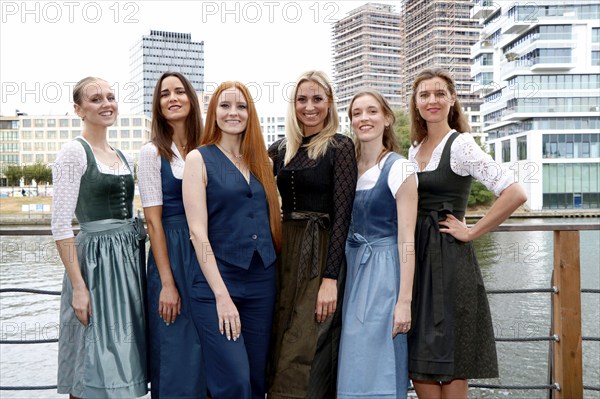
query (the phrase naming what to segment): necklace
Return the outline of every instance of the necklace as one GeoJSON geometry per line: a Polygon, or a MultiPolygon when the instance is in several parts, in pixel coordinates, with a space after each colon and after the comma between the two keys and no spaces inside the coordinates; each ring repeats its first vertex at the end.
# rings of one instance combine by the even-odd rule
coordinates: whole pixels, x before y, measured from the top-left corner
{"type": "Polygon", "coordinates": [[[242,159],[243,155],[243,154],[236,155],[230,151],[227,150],[222,147],[221,145],[217,144],[215,145],[224,152],[229,154],[234,157],[238,161],[242,159]]]}

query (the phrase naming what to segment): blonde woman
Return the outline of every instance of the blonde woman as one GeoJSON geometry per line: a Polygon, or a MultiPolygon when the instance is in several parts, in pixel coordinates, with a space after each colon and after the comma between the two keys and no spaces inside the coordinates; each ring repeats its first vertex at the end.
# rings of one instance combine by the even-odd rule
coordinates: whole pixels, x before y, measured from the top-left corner
{"type": "Polygon", "coordinates": [[[350,138],[336,133],[339,123],[332,87],[326,75],[320,71],[308,71],[300,76],[296,83],[288,110],[286,125],[286,138],[273,144],[269,149],[282,202],[283,221],[282,234],[282,250],[278,272],[278,293],[274,326],[273,358],[270,379],[269,398],[299,397],[314,398],[335,397],[338,346],[341,327],[341,303],[346,265],[344,249],[349,227],[356,184],[357,174],[354,146],[350,138]]]}

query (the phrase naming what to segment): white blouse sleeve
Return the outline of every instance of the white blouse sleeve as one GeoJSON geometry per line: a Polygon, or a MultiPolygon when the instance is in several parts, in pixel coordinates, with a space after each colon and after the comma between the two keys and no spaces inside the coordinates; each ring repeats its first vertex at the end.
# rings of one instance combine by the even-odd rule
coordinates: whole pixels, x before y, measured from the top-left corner
{"type": "Polygon", "coordinates": [[[72,221],[77,204],[81,179],[87,167],[87,160],[85,151],[81,143],[75,140],[64,144],[52,166],[53,188],[52,211],[51,229],[54,240],[60,240],[73,237],[72,221]]]}
{"type": "Polygon", "coordinates": [[[140,194],[143,207],[159,206],[163,206],[161,171],[161,159],[154,144],[148,143],[141,148],[139,158],[137,175],[140,194]]]}
{"type": "Polygon", "coordinates": [[[503,190],[515,182],[515,175],[509,170],[504,169],[501,164],[494,161],[490,155],[484,152],[474,140],[471,134],[465,133],[459,135],[452,144],[451,151],[451,167],[454,172],[461,176],[466,176],[470,175],[482,183],[497,196],[501,194],[503,190]]]}
{"type": "Polygon", "coordinates": [[[416,175],[417,170],[416,168],[416,164],[406,159],[402,158],[395,161],[392,165],[390,171],[388,175],[388,185],[394,198],[395,198],[398,190],[404,181],[410,176],[414,174],[416,175]]]}

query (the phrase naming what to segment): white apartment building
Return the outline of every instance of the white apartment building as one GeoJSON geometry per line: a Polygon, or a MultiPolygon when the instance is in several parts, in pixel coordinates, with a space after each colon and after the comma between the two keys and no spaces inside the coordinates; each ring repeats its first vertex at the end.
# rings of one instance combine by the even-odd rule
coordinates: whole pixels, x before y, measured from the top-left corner
{"type": "Polygon", "coordinates": [[[482,29],[480,41],[471,47],[471,57],[475,61],[470,74],[480,83],[478,92],[484,100],[481,109],[490,152],[497,162],[516,174],[528,193],[528,206],[533,209],[600,208],[600,3],[596,1],[567,2],[554,0],[527,2],[477,0],[471,12],[472,17],[481,21],[482,29]]]}
{"type": "MultiPolygon", "coordinates": [[[[4,167],[10,165],[25,165],[37,163],[51,164],[63,145],[81,134],[82,123],[80,118],[75,115],[56,116],[42,115],[33,116],[25,115],[17,116],[0,116],[0,176],[4,167]]],[[[108,138],[109,144],[131,155],[136,162],[141,146],[150,139],[151,119],[144,115],[119,115],[114,125],[108,128],[108,138]]]]}
{"type": "Polygon", "coordinates": [[[190,33],[169,32],[156,30],[151,30],[149,35],[145,35],[130,48],[131,84],[135,85],[136,93],[136,101],[132,106],[132,113],[151,116],[153,91],[160,76],[167,71],[180,72],[189,80],[197,92],[202,92],[204,84],[204,42],[192,41],[190,33]]]}
{"type": "Polygon", "coordinates": [[[338,109],[340,113],[345,113],[351,99],[358,91],[368,88],[377,90],[389,101],[392,108],[401,109],[401,88],[402,78],[400,13],[394,11],[392,6],[374,3],[368,3],[349,12],[347,16],[336,22],[332,29],[334,80],[336,89],[338,109]]]}

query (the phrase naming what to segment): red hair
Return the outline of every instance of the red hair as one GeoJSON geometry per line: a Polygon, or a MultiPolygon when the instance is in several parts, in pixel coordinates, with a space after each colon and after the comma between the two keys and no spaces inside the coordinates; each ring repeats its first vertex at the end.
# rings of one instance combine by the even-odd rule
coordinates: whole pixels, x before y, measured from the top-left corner
{"type": "Polygon", "coordinates": [[[249,166],[250,171],[262,185],[266,194],[269,211],[269,220],[273,243],[276,251],[279,252],[281,248],[281,218],[279,200],[271,163],[262,134],[258,116],[254,102],[247,88],[242,83],[235,81],[227,81],[220,84],[212,95],[207,110],[204,133],[199,145],[208,145],[220,143],[222,132],[216,123],[216,112],[221,93],[228,89],[234,88],[240,91],[246,99],[248,116],[246,128],[242,136],[241,151],[245,164],[249,166]]]}

